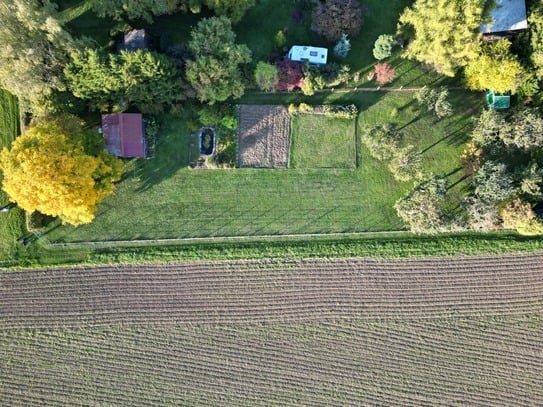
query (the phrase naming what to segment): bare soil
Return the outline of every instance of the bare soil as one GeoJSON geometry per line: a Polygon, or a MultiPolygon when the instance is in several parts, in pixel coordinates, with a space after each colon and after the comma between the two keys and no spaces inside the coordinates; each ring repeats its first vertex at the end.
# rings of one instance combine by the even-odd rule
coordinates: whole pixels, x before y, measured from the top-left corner
{"type": "Polygon", "coordinates": [[[348,260],[323,260],[267,263],[262,261],[143,265],[129,265],[2,272],[0,276],[0,312],[3,328],[99,325],[116,322],[131,323],[151,322],[156,323],[218,323],[223,322],[318,321],[356,316],[365,320],[445,318],[452,315],[463,317],[536,313],[543,314],[543,254],[499,257],[468,257],[402,261],[348,260]]]}
{"type": "Polygon", "coordinates": [[[238,166],[243,167],[270,168],[286,168],[288,165],[289,151],[290,117],[286,107],[278,105],[238,105],[238,166]]]}
{"type": "Polygon", "coordinates": [[[407,405],[504,406],[543,406],[543,254],[520,255],[441,258],[417,260],[383,261],[365,259],[202,262],[183,264],[121,265],[33,270],[3,271],[0,275],[0,397],[3,405],[99,405],[132,406],[192,405],[197,406],[403,406],[407,405]]]}

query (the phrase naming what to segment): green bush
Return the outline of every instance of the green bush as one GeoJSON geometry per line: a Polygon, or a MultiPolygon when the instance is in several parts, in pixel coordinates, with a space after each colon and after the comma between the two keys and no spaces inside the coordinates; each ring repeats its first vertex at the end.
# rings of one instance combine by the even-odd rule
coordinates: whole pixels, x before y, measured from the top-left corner
{"type": "Polygon", "coordinates": [[[278,49],[282,49],[286,44],[287,40],[285,33],[284,34],[283,30],[279,30],[276,34],[274,38],[274,41],[275,45],[278,49]]]}
{"type": "Polygon", "coordinates": [[[346,34],[342,34],[341,38],[340,39],[334,47],[333,51],[335,55],[341,58],[346,58],[351,48],[351,45],[349,40],[346,34]]]}
{"type": "Polygon", "coordinates": [[[401,141],[403,136],[393,125],[380,123],[366,130],[363,135],[362,141],[368,149],[370,154],[375,158],[379,160],[387,160],[391,158],[399,147],[401,141]]]}
{"type": "Polygon", "coordinates": [[[279,80],[279,73],[277,67],[274,65],[260,61],[257,65],[255,69],[254,74],[255,81],[259,89],[265,91],[270,91],[274,90],[279,80]]]}
{"type": "Polygon", "coordinates": [[[392,49],[396,41],[392,35],[384,34],[379,36],[374,45],[373,54],[377,60],[381,60],[386,58],[390,56],[392,52],[392,49]]]}

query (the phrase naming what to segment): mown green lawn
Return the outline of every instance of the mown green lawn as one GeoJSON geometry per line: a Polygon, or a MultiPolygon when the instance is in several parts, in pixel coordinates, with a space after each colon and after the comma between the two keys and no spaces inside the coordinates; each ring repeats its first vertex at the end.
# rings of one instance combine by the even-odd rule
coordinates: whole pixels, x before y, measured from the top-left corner
{"type": "Polygon", "coordinates": [[[351,169],[356,167],[356,149],[355,120],[351,119],[329,117],[317,114],[297,114],[292,117],[291,124],[290,168],[338,168],[351,169]]]}
{"type": "MultiPolygon", "coordinates": [[[[299,169],[277,170],[255,169],[199,170],[186,168],[190,160],[189,147],[194,141],[190,136],[187,117],[178,114],[162,116],[162,120],[166,125],[162,141],[157,147],[155,157],[149,160],[133,161],[114,195],[108,198],[99,207],[96,219],[92,224],[76,228],[69,226],[58,226],[47,235],[50,240],[61,242],[229,236],[247,236],[315,233],[382,231],[404,229],[393,208],[396,200],[412,187],[411,183],[396,183],[390,174],[385,163],[373,159],[367,150],[359,145],[359,168],[347,171],[338,169],[299,169]]],[[[360,112],[357,124],[359,128],[384,121],[395,123],[405,133],[406,141],[415,145],[422,152],[425,171],[449,176],[451,199],[457,201],[463,194],[468,181],[460,170],[459,156],[468,137],[472,113],[479,108],[479,96],[461,92],[451,98],[457,112],[453,117],[439,121],[425,113],[421,113],[413,101],[413,92],[365,92],[347,95],[335,100],[356,103],[360,112]]]]}
{"type": "MultiPolygon", "coordinates": [[[[47,234],[51,241],[65,242],[197,237],[278,235],[306,233],[354,232],[398,230],[404,228],[393,208],[395,201],[412,187],[411,183],[400,184],[393,180],[385,163],[374,160],[358,139],[351,149],[339,152],[338,147],[347,143],[324,144],[321,140],[333,130],[334,134],[353,134],[354,129],[342,130],[340,123],[328,124],[306,121],[302,130],[294,120],[294,133],[317,136],[313,129],[326,127],[328,130],[310,143],[298,143],[294,137],[291,166],[289,170],[243,169],[217,170],[190,170],[187,165],[193,160],[190,145],[195,143],[187,124],[195,117],[190,111],[162,115],[163,135],[152,160],[133,161],[115,193],[100,205],[94,223],[77,228],[57,225],[47,234]],[[329,146],[338,154],[330,154],[329,146]]],[[[453,92],[452,101],[457,111],[453,117],[439,121],[419,110],[413,102],[413,92],[350,92],[321,93],[308,97],[295,93],[271,94],[249,93],[241,99],[241,103],[287,104],[304,102],[312,104],[355,104],[360,112],[356,125],[357,130],[379,122],[394,122],[405,134],[407,143],[414,144],[424,157],[424,170],[449,177],[452,195],[457,202],[467,182],[459,168],[459,155],[468,136],[472,116],[482,105],[482,100],[464,91],[453,92]]],[[[302,26],[295,25],[291,17],[297,3],[268,0],[260,0],[234,28],[240,42],[248,44],[253,52],[253,61],[259,61],[275,51],[273,39],[279,29],[286,33],[288,46],[300,44],[333,46],[325,43],[309,30],[310,12],[306,9],[302,26]]],[[[352,40],[352,50],[345,62],[352,66],[352,72],[361,72],[360,81],[350,86],[375,86],[365,75],[375,63],[372,53],[374,40],[382,33],[394,33],[400,11],[412,2],[405,0],[395,0],[384,5],[376,0],[369,0],[367,13],[360,35],[352,40]]],[[[142,24],[158,37],[162,47],[188,41],[191,29],[203,15],[179,14],[157,18],[154,25],[142,24]]],[[[399,75],[393,86],[416,86],[441,83],[443,78],[423,70],[417,63],[399,58],[398,52],[389,59],[399,75]]],[[[102,43],[106,42],[104,34],[111,26],[111,22],[95,18],[88,10],[70,22],[71,31],[98,36],[102,43]]],[[[81,3],[65,1],[65,7],[81,3]]]]}
{"type": "MultiPolygon", "coordinates": [[[[0,261],[10,260],[14,255],[17,249],[17,240],[22,236],[24,225],[24,214],[19,208],[14,208],[6,212],[0,212],[0,261]]],[[[19,112],[16,98],[4,90],[0,89],[0,148],[9,147],[19,133],[19,112]]],[[[0,207],[6,206],[9,202],[6,194],[0,190],[0,207]]]]}

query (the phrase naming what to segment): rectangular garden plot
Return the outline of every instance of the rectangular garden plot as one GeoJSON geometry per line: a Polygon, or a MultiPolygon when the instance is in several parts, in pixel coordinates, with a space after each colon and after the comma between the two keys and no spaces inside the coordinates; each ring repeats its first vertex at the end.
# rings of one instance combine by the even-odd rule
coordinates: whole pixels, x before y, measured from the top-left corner
{"type": "Polygon", "coordinates": [[[331,117],[323,114],[311,113],[298,113],[292,117],[292,140],[290,156],[290,168],[341,168],[350,169],[356,167],[356,160],[355,119],[348,118],[331,117]]]}
{"type": "Polygon", "coordinates": [[[286,168],[288,164],[289,150],[290,116],[285,106],[271,105],[238,105],[238,166],[243,167],[274,168],[286,168]]]}

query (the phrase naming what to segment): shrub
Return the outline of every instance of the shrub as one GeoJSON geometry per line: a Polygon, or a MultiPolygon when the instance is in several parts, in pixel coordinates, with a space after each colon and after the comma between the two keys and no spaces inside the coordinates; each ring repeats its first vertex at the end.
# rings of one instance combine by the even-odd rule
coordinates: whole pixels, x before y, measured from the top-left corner
{"type": "Polygon", "coordinates": [[[340,39],[335,46],[333,51],[335,55],[341,58],[346,58],[351,48],[351,45],[347,35],[343,33],[340,39]]]}
{"type": "Polygon", "coordinates": [[[309,112],[313,111],[313,107],[311,105],[304,103],[300,103],[298,107],[298,111],[301,112],[309,112]]]}
{"type": "Polygon", "coordinates": [[[448,101],[448,89],[443,86],[437,89],[430,88],[425,86],[420,90],[416,92],[414,96],[418,103],[424,107],[429,111],[433,112],[438,118],[449,116],[453,113],[452,107],[448,101]]]}
{"type": "Polygon", "coordinates": [[[466,145],[466,146],[461,156],[461,161],[464,171],[466,175],[472,175],[479,169],[482,164],[483,156],[483,150],[475,145],[472,141],[466,145]]]}
{"type": "Polygon", "coordinates": [[[293,10],[292,17],[291,15],[292,20],[295,25],[300,26],[303,22],[304,16],[305,18],[305,13],[303,9],[299,6],[298,6],[293,10]]]}
{"type": "Polygon", "coordinates": [[[55,219],[55,217],[44,214],[38,211],[34,211],[30,213],[26,212],[26,227],[29,232],[37,231],[47,226],[51,222],[55,219]]]}
{"type": "Polygon", "coordinates": [[[374,45],[373,52],[374,57],[378,60],[384,59],[390,56],[392,52],[392,49],[394,45],[395,41],[394,37],[391,35],[384,34],[379,36],[374,45]]]}
{"type": "Polygon", "coordinates": [[[393,81],[395,77],[395,72],[391,65],[387,63],[379,63],[375,65],[375,77],[377,82],[381,85],[388,83],[393,81]]]}
{"type": "Polygon", "coordinates": [[[358,113],[358,108],[353,104],[344,106],[342,105],[323,105],[322,108],[325,115],[330,117],[345,118],[350,119],[355,118],[358,113]]]}
{"type": "Polygon", "coordinates": [[[398,148],[401,140],[403,136],[392,124],[378,124],[366,130],[362,138],[362,141],[373,157],[379,160],[383,160],[390,159],[398,148]]]}
{"type": "Polygon", "coordinates": [[[274,65],[259,61],[255,69],[254,74],[255,81],[260,90],[266,91],[270,91],[276,88],[279,80],[279,75],[277,67],[274,65]]]}
{"type": "Polygon", "coordinates": [[[303,84],[301,88],[303,93],[308,96],[313,95],[315,90],[319,90],[325,88],[326,82],[319,67],[318,66],[305,64],[302,68],[303,76],[303,84]]]}
{"type": "Polygon", "coordinates": [[[303,85],[303,81],[302,64],[298,62],[289,60],[288,58],[284,58],[276,64],[278,71],[279,76],[279,80],[275,88],[280,91],[291,91],[297,88],[301,88],[303,85]]]}
{"type": "Polygon", "coordinates": [[[349,81],[350,77],[350,67],[347,65],[341,65],[332,62],[320,67],[319,70],[321,74],[324,79],[326,87],[331,87],[336,86],[349,81]]]}
{"type": "Polygon", "coordinates": [[[511,175],[505,164],[492,161],[486,161],[474,175],[473,182],[475,186],[475,194],[482,199],[491,203],[496,203],[506,199],[514,192],[514,183],[511,175]]]}
{"type": "Polygon", "coordinates": [[[323,1],[318,1],[314,7],[312,13],[312,18],[311,29],[328,40],[331,41],[338,41],[344,32],[352,37],[358,35],[362,22],[362,8],[358,0],[325,0],[323,1]]]}
{"type": "Polygon", "coordinates": [[[500,209],[499,213],[501,218],[503,222],[503,227],[510,229],[515,229],[528,223],[536,217],[536,215],[531,206],[528,202],[523,201],[517,197],[508,202],[500,209]]]}
{"type": "Polygon", "coordinates": [[[279,30],[276,34],[274,38],[274,42],[276,47],[279,49],[283,48],[285,45],[287,41],[286,37],[283,31],[284,30],[279,30]]]}
{"type": "Polygon", "coordinates": [[[421,155],[414,151],[414,146],[410,145],[397,150],[393,154],[393,156],[389,163],[389,169],[396,180],[404,182],[412,180],[414,178],[419,178],[421,171],[421,155]]]}
{"type": "Polygon", "coordinates": [[[394,206],[398,215],[404,222],[408,224],[411,231],[418,234],[423,233],[434,233],[448,229],[450,223],[443,208],[447,186],[446,178],[434,176],[429,179],[421,183],[406,195],[398,200],[394,206]]]}

